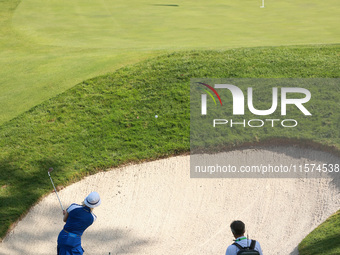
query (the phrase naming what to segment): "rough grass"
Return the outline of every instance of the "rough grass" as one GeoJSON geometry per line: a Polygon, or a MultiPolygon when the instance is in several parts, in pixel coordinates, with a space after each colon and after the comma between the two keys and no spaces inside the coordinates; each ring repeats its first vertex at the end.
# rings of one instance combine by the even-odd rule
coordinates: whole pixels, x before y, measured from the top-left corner
{"type": "MultiPolygon", "coordinates": [[[[223,51],[193,51],[169,54],[134,65],[123,68],[113,73],[85,81],[62,94],[39,105],[0,127],[0,204],[5,206],[0,207],[0,235],[4,236],[9,226],[28,210],[40,197],[51,191],[51,185],[46,172],[49,167],[54,167],[54,181],[57,186],[67,185],[80,179],[85,175],[133,161],[149,160],[187,152],[189,148],[189,82],[192,77],[321,77],[336,78],[340,76],[339,63],[339,45],[327,46],[251,48],[223,51]]],[[[323,137],[317,131],[311,139],[326,145],[332,145],[339,150],[339,110],[339,99],[333,107],[335,115],[328,119],[331,125],[326,129],[333,133],[331,137],[323,137]]],[[[321,127],[323,122],[317,122],[315,127],[321,127]]],[[[324,100],[324,104],[335,103],[324,100]]],[[[339,96],[338,92],[333,94],[339,96]]]]}
{"type": "Polygon", "coordinates": [[[299,245],[299,255],[333,255],[340,254],[340,247],[339,243],[340,237],[340,210],[329,218],[323,223],[309,234],[299,245]]]}

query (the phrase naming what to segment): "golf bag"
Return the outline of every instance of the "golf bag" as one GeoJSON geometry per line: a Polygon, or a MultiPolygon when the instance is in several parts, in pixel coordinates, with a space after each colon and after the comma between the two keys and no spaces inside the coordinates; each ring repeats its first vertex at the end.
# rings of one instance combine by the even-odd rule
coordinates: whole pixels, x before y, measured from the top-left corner
{"type": "Polygon", "coordinates": [[[234,243],[232,244],[236,246],[240,249],[239,250],[237,254],[238,255],[257,255],[261,254],[256,250],[255,251],[256,240],[251,240],[251,245],[248,247],[243,247],[237,243],[234,243]]]}

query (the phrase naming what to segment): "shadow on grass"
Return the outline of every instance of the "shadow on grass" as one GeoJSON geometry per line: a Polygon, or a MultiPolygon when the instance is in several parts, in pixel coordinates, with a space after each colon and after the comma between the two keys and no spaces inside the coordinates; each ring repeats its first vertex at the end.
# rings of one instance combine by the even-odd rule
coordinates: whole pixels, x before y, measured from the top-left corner
{"type": "Polygon", "coordinates": [[[27,170],[24,170],[17,165],[16,157],[12,156],[8,156],[7,158],[0,161],[0,205],[1,203],[0,212],[1,217],[0,220],[0,236],[4,236],[6,232],[13,222],[15,222],[25,216],[31,206],[41,199],[41,197],[53,188],[47,173],[48,167],[53,166],[56,168],[62,168],[63,164],[56,159],[51,158],[49,159],[42,159],[34,161],[27,158],[27,164],[33,166],[27,170]]]}
{"type": "Polygon", "coordinates": [[[313,240],[313,243],[303,244],[302,242],[299,246],[299,250],[300,254],[304,255],[304,254],[308,255],[329,254],[340,254],[339,242],[340,238],[340,233],[338,232],[339,233],[334,232],[333,234],[328,234],[323,238],[313,240]]]}

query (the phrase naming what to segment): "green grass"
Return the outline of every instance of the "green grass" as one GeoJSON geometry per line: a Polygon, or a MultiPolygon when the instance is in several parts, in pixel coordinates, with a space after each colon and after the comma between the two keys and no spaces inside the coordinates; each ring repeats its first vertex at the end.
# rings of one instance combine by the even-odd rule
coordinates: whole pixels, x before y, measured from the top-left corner
{"type": "MultiPolygon", "coordinates": [[[[55,168],[54,180],[57,185],[67,185],[80,179],[84,176],[114,166],[118,166],[127,162],[149,160],[183,153],[189,151],[189,83],[191,77],[307,77],[340,77],[339,62],[339,45],[331,46],[283,47],[254,48],[223,51],[192,51],[169,54],[134,65],[123,68],[113,73],[85,81],[64,93],[37,106],[0,127],[0,203],[7,206],[0,208],[1,227],[0,232],[1,237],[5,234],[9,226],[31,207],[40,197],[52,190],[46,171],[50,166],[55,168]]],[[[323,132],[314,132],[314,137],[299,137],[316,141],[327,146],[334,146],[335,152],[340,150],[339,131],[339,111],[335,111],[333,115],[327,115],[327,107],[320,114],[325,122],[331,124],[325,128],[333,132],[331,137],[323,136],[323,132]]],[[[335,102],[332,108],[339,107],[339,93],[335,91],[332,99],[320,101],[328,107],[335,102]]],[[[324,121],[316,122],[309,130],[323,128],[324,121]]],[[[297,134],[291,133],[282,134],[287,138],[295,138],[297,134]]],[[[230,143],[235,143],[235,137],[231,136],[230,143]]],[[[267,137],[259,135],[259,141],[267,137]]],[[[243,142],[239,137],[239,144],[243,142]]]]}
{"type": "MultiPolygon", "coordinates": [[[[50,184],[46,176],[46,169],[53,165],[58,174],[55,178],[56,183],[66,185],[96,171],[131,161],[149,159],[181,153],[189,150],[188,83],[190,77],[339,77],[339,46],[291,47],[246,49],[223,51],[231,48],[242,47],[340,43],[339,14],[340,4],[338,0],[265,1],[266,8],[260,9],[261,1],[219,1],[174,1],[168,6],[150,1],[87,1],[72,1],[0,0],[0,149],[0,203],[7,206],[0,207],[0,236],[4,236],[8,227],[22,215],[43,195],[50,191],[50,184]],[[93,77],[108,73],[130,64],[174,50],[191,50],[195,51],[172,54],[119,70],[115,73],[86,81],[72,88],[76,84],[93,77]],[[157,120],[153,117],[156,113],[160,116],[157,120]],[[196,51],[213,49],[218,51],[196,51]]],[[[304,138],[339,149],[338,115],[333,115],[316,127],[318,132],[311,131],[304,138]]],[[[233,144],[243,142],[234,138],[233,144]]],[[[337,100],[332,107],[338,109],[337,100]]]]}
{"type": "Polygon", "coordinates": [[[340,30],[338,12],[340,5],[337,0],[330,0],[326,2],[313,0],[285,1],[267,1],[267,7],[263,9],[259,8],[261,1],[248,0],[240,1],[234,1],[216,0],[212,1],[200,0],[172,1],[176,6],[161,6],[162,3],[149,0],[117,0],[113,1],[105,0],[94,2],[90,0],[54,0],[46,2],[35,0],[26,0],[17,8],[13,20],[15,28],[42,44],[72,47],[127,49],[161,49],[209,47],[271,46],[280,44],[333,43],[338,42],[340,30]]]}
{"type": "Polygon", "coordinates": [[[158,55],[160,51],[153,51],[143,50],[137,51],[133,49],[126,50],[118,49],[95,49],[83,47],[65,47],[44,45],[42,41],[36,42],[31,36],[20,33],[13,25],[13,16],[20,1],[9,1],[0,1],[0,54],[0,100],[1,104],[0,111],[0,125],[7,121],[54,96],[59,94],[78,83],[90,78],[110,72],[125,65],[134,63],[150,57],[158,55]]]}
{"type": "Polygon", "coordinates": [[[103,0],[99,1],[79,0],[72,1],[60,0],[45,1],[29,0],[1,0],[0,5],[0,102],[0,124],[7,121],[84,80],[113,71],[123,66],[163,53],[175,50],[208,49],[225,49],[239,47],[340,43],[340,35],[339,0],[320,1],[316,0],[282,1],[266,1],[266,8],[260,9],[261,1],[248,0],[240,1],[229,0],[197,1],[174,1],[170,3],[179,7],[162,5],[158,2],[147,0],[113,1],[103,0]]]}
{"type": "Polygon", "coordinates": [[[340,210],[329,218],[323,223],[309,234],[299,245],[299,255],[327,255],[331,254],[333,255],[340,254],[340,247],[339,243],[340,237],[340,210]]]}

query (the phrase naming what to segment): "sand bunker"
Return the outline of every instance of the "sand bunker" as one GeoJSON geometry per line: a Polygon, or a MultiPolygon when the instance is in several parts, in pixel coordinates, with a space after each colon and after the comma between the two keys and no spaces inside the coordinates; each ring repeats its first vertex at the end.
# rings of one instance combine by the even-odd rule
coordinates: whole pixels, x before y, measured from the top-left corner
{"type": "MultiPolygon", "coordinates": [[[[334,174],[331,178],[323,179],[190,179],[189,166],[189,156],[180,156],[141,164],[128,166],[91,176],[60,191],[59,195],[65,207],[74,202],[80,203],[89,192],[96,190],[102,196],[102,205],[93,211],[99,218],[83,235],[83,244],[86,254],[98,255],[103,254],[163,254],[183,255],[194,254],[224,254],[226,248],[233,240],[228,224],[233,220],[239,219],[245,222],[250,237],[260,241],[265,255],[281,254],[297,254],[296,248],[299,242],[312,230],[340,208],[339,174],[334,174]]],[[[63,228],[62,214],[56,195],[52,193],[32,208],[25,218],[17,224],[0,245],[0,254],[12,255],[33,254],[56,254],[56,242],[59,231],[63,228]]],[[[250,149],[232,153],[234,157],[253,159],[255,164],[258,158],[273,157],[283,163],[305,162],[314,152],[321,163],[327,163],[330,159],[339,163],[339,158],[329,154],[289,147],[283,148],[250,149]]]]}

